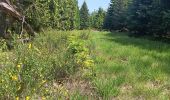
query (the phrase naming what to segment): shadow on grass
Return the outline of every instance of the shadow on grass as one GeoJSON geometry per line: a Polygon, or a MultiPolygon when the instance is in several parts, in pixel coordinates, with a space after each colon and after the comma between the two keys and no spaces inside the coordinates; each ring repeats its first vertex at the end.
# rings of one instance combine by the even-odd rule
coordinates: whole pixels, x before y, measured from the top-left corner
{"type": "Polygon", "coordinates": [[[168,74],[170,74],[170,66],[169,68],[170,64],[170,44],[154,40],[151,40],[143,37],[139,38],[141,37],[136,38],[138,37],[129,37],[127,33],[110,32],[106,34],[104,34],[104,38],[101,39],[103,39],[107,41],[107,40],[112,42],[117,43],[124,46],[133,46],[138,48],[142,50],[147,50],[148,52],[152,51],[157,53],[151,54],[152,53],[148,53],[147,52],[148,56],[154,57],[152,58],[157,59],[157,61],[161,61],[162,65],[159,67],[161,67],[160,69],[164,72],[168,74]]]}
{"type": "Polygon", "coordinates": [[[170,44],[159,41],[153,40],[151,40],[147,38],[145,39],[143,36],[142,38],[138,37],[139,38],[135,37],[130,37],[129,38],[128,33],[124,33],[112,32],[114,33],[108,32],[110,33],[105,34],[105,38],[103,39],[118,43],[119,44],[128,46],[129,45],[140,48],[141,49],[147,49],[145,50],[160,52],[160,53],[162,52],[166,52],[170,51],[170,44]]]}

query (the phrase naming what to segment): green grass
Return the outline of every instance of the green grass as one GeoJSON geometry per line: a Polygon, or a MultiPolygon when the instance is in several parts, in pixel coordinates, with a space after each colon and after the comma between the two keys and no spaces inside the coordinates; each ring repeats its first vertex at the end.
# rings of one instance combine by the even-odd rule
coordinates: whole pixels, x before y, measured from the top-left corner
{"type": "Polygon", "coordinates": [[[60,32],[53,30],[44,32],[47,34],[42,34],[33,41],[31,50],[28,48],[30,43],[28,44],[17,44],[14,49],[10,51],[4,52],[4,50],[0,50],[0,94],[0,99],[12,99],[17,96],[22,99],[29,95],[31,99],[35,98],[44,97],[47,99],[51,100],[55,98],[61,99],[80,100],[111,100],[117,99],[124,100],[132,100],[136,99],[149,100],[170,100],[170,44],[165,43],[157,41],[152,41],[147,39],[141,38],[129,37],[127,33],[115,32],[111,33],[109,32],[87,31],[82,31],[60,32]],[[22,79],[16,80],[11,79],[10,72],[13,75],[19,75],[23,77],[22,79]],[[21,61],[23,63],[20,71],[16,65],[20,64],[21,61]],[[39,85],[45,80],[47,81],[45,85],[39,85]],[[21,93],[16,92],[21,85],[21,93]],[[93,64],[93,59],[95,63],[95,67],[93,64]],[[36,80],[33,80],[35,77],[36,74],[36,80]]]}
{"type": "Polygon", "coordinates": [[[96,91],[101,98],[106,99],[162,99],[170,99],[170,88],[169,90],[170,84],[170,44],[162,43],[163,42],[151,41],[146,39],[130,37],[125,33],[121,33],[113,32],[115,33],[105,32],[93,32],[93,40],[96,46],[96,65],[95,69],[96,73],[96,77],[92,82],[96,88],[96,91]]]}

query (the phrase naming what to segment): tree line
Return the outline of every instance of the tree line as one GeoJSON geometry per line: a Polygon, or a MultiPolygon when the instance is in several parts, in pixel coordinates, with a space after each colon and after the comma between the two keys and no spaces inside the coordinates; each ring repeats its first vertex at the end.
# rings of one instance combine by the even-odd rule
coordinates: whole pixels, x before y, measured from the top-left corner
{"type": "MultiPolygon", "coordinates": [[[[99,8],[99,10],[92,12],[92,14],[89,13],[89,10],[87,5],[85,1],[80,9],[78,6],[78,0],[7,0],[8,1],[12,4],[17,11],[23,15],[25,19],[31,26],[34,30],[35,31],[41,31],[42,29],[51,28],[58,30],[66,30],[83,29],[87,29],[91,28],[102,29],[103,27],[103,23],[106,12],[101,8],[99,8]]],[[[13,20],[16,19],[6,13],[1,9],[0,10],[0,31],[1,37],[3,34],[12,33],[20,33],[22,24],[23,23],[16,21],[13,20]]],[[[3,0],[2,1],[0,1],[1,2],[3,2],[3,0]]]]}
{"type": "MultiPolygon", "coordinates": [[[[80,19],[79,12],[78,1],[77,0],[6,0],[8,1],[12,4],[15,9],[24,16],[25,19],[31,26],[35,31],[40,31],[45,28],[52,28],[58,30],[68,30],[79,29],[80,25],[80,19]]],[[[14,22],[15,18],[14,17],[9,15],[3,11],[4,10],[0,8],[0,33],[2,37],[2,34],[13,33],[20,33],[21,27],[21,22],[15,21],[14,22]]],[[[3,3],[3,1],[4,0],[0,0],[1,3],[3,3]]]]}
{"type": "MultiPolygon", "coordinates": [[[[83,11],[87,12],[82,14],[84,16],[89,16],[88,18],[86,17],[84,21],[88,27],[95,29],[102,30],[107,30],[111,31],[115,30],[122,31],[128,31],[129,34],[135,36],[143,36],[145,35],[158,38],[170,38],[170,4],[169,0],[110,0],[110,4],[107,10],[108,11],[106,11],[101,8],[100,8],[96,11],[94,11],[90,14],[87,13],[88,6],[87,8],[86,2],[84,2],[85,7],[82,6],[80,13],[85,12],[83,11]],[[85,9],[87,10],[82,10],[85,9]]],[[[80,24],[81,27],[84,25],[80,24]]],[[[82,17],[81,15],[80,20],[82,17]]]]}
{"type": "MultiPolygon", "coordinates": [[[[58,30],[66,30],[83,29],[87,29],[91,28],[101,30],[110,30],[129,31],[133,35],[137,35],[139,36],[144,35],[148,35],[156,37],[169,37],[170,33],[170,2],[167,0],[111,0],[107,12],[101,8],[91,13],[89,13],[88,7],[85,1],[80,9],[79,9],[77,0],[9,0],[21,14],[25,16],[25,20],[32,26],[35,31],[39,31],[45,28],[52,28],[58,30]]],[[[1,32],[7,32],[20,33],[21,27],[21,22],[14,22],[10,16],[6,14],[0,9],[0,34],[4,34],[1,32]]]]}
{"type": "Polygon", "coordinates": [[[168,38],[170,34],[170,4],[169,0],[111,0],[109,8],[108,8],[104,23],[103,28],[109,30],[127,30],[133,35],[141,36],[145,35],[157,37],[162,38],[168,38]]]}

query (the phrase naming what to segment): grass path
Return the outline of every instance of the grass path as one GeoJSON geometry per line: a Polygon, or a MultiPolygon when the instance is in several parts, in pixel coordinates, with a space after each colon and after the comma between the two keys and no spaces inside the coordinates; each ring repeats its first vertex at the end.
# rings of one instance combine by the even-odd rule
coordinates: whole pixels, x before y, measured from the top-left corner
{"type": "Polygon", "coordinates": [[[96,91],[101,98],[104,99],[130,99],[128,100],[135,99],[146,99],[150,100],[153,99],[153,100],[157,99],[166,100],[170,99],[170,45],[168,44],[163,43],[139,38],[128,37],[125,33],[121,33],[97,32],[93,32],[93,37],[92,41],[95,43],[96,47],[96,60],[97,64],[95,68],[97,77],[92,82],[96,88],[96,91]]]}

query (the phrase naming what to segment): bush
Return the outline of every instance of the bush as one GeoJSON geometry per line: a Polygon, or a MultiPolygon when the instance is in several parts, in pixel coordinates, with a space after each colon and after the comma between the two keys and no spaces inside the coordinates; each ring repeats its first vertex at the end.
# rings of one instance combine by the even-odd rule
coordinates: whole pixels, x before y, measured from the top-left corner
{"type": "Polygon", "coordinates": [[[86,43],[85,39],[80,38],[80,34],[76,34],[72,32],[59,32],[51,31],[45,34],[40,34],[33,42],[26,44],[21,43],[14,39],[14,50],[10,51],[9,55],[6,55],[6,61],[5,59],[2,65],[4,66],[0,69],[0,98],[3,99],[24,99],[29,100],[29,98],[34,99],[41,98],[54,99],[54,97],[60,98],[64,97],[65,99],[67,95],[68,94],[66,89],[62,88],[62,90],[57,91],[55,87],[54,89],[54,85],[57,81],[61,81],[61,80],[74,74],[79,71],[82,71],[83,75],[91,75],[91,70],[94,63],[90,55],[88,47],[86,43]]]}

